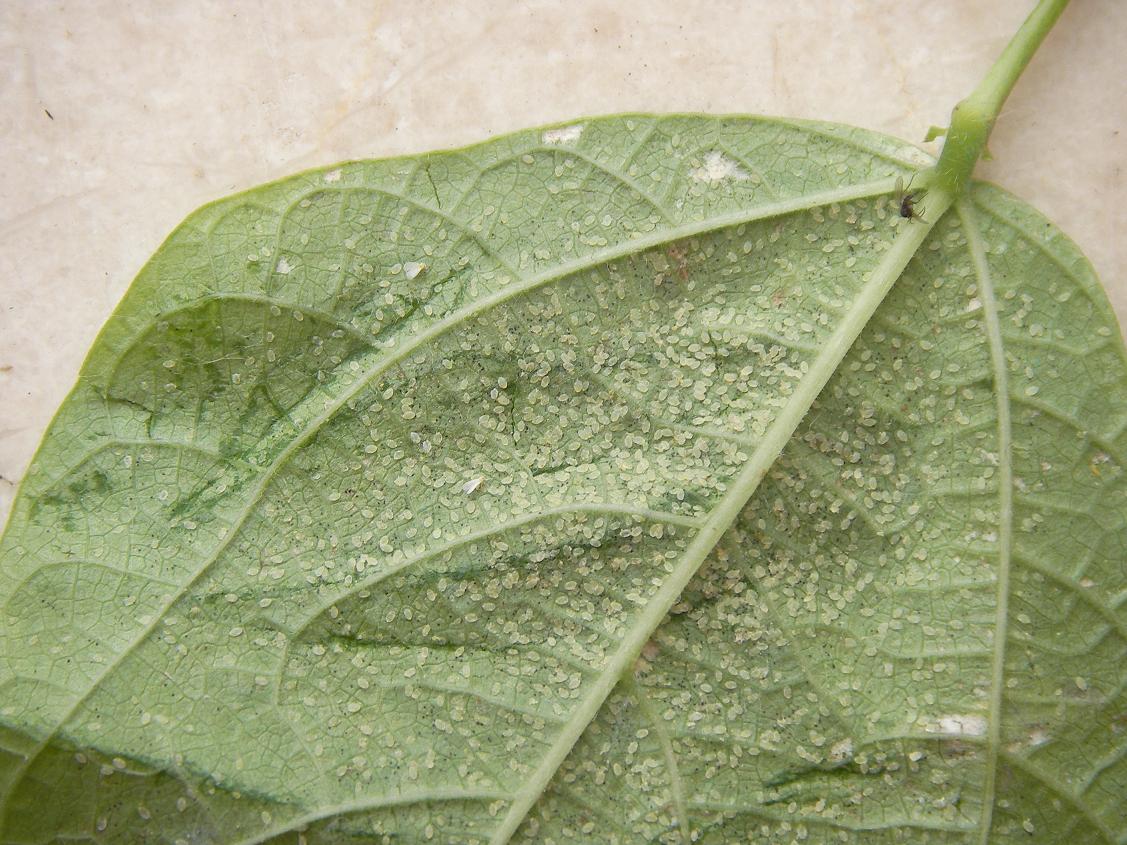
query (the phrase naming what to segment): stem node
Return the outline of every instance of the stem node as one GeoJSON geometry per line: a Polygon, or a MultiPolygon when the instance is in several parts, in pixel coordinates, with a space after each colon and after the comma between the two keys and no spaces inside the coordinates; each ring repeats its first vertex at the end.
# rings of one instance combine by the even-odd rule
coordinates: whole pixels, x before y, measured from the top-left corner
{"type": "Polygon", "coordinates": [[[1068,0],[1040,0],[983,80],[970,95],[955,106],[941,155],[934,169],[934,184],[955,199],[964,191],[972,175],[975,165],[986,149],[986,143],[1003,104],[1029,61],[1067,5],[1068,0]]]}

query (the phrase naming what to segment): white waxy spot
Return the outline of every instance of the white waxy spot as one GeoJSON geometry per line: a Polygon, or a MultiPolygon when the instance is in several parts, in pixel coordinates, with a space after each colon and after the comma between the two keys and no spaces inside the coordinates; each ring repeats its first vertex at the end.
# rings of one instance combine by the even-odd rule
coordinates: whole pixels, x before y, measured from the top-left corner
{"type": "Polygon", "coordinates": [[[836,763],[850,760],[853,756],[854,750],[854,745],[851,738],[846,738],[830,746],[829,759],[836,763]]]}
{"type": "Polygon", "coordinates": [[[955,735],[976,736],[982,736],[986,734],[987,722],[983,716],[971,714],[955,714],[941,716],[937,719],[934,725],[928,728],[929,731],[955,735]]]}
{"type": "Polygon", "coordinates": [[[705,154],[703,166],[691,169],[690,176],[695,180],[701,182],[716,183],[727,179],[740,180],[746,180],[750,178],[748,173],[741,168],[736,162],[718,151],[711,151],[705,154]]]}
{"type": "Polygon", "coordinates": [[[278,260],[276,267],[277,272],[282,275],[288,275],[295,267],[289,263],[285,257],[283,257],[278,260]]]}
{"type": "Polygon", "coordinates": [[[342,173],[341,169],[337,168],[327,172],[324,174],[323,178],[325,182],[332,183],[339,181],[342,173]]]}
{"type": "Polygon", "coordinates": [[[558,144],[573,143],[579,140],[583,131],[584,126],[580,124],[571,126],[545,130],[542,136],[542,142],[546,144],[558,144]]]}
{"type": "Polygon", "coordinates": [[[481,487],[484,482],[484,478],[479,476],[474,478],[473,478],[463,484],[461,489],[463,494],[468,496],[473,494],[481,487]]]}
{"type": "Polygon", "coordinates": [[[415,278],[427,269],[427,265],[424,263],[409,261],[404,263],[403,268],[404,273],[407,279],[413,279],[415,278]]]}

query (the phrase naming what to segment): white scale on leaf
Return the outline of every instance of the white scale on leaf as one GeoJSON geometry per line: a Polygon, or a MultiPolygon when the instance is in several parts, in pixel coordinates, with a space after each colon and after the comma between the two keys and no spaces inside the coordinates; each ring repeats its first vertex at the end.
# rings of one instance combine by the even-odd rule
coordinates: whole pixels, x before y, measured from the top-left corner
{"type": "Polygon", "coordinates": [[[893,205],[895,181],[922,177],[918,150],[864,130],[765,119],[625,116],[520,133],[456,152],[352,164],[300,175],[201,210],[152,259],[101,336],[24,483],[2,545],[0,836],[10,841],[388,841],[457,843],[921,840],[1122,842],[1127,778],[1123,651],[1127,646],[1122,557],[1127,366],[1103,296],[1076,250],[1034,211],[992,187],[944,188],[942,165],[910,222],[893,205]]]}

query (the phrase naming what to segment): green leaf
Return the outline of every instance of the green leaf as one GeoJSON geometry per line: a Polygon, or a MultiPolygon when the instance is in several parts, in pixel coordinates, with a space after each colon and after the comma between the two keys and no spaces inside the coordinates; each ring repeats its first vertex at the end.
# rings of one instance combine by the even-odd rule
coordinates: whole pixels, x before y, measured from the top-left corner
{"type": "Polygon", "coordinates": [[[1115,321],[1083,257],[1032,209],[982,185],[944,214],[949,199],[929,197],[923,221],[899,216],[894,190],[932,162],[910,146],[845,126],[738,118],[622,116],[515,134],[464,150],[312,171],[208,206],[190,217],[151,259],[103,331],[23,483],[0,549],[0,829],[4,841],[214,842],[919,841],[1120,841],[1127,766],[1125,671],[1127,372],[1115,321]]]}
{"type": "Polygon", "coordinates": [[[1127,539],[1127,388],[1123,348],[1102,292],[1081,254],[1039,215],[995,188],[980,186],[935,232],[856,344],[753,498],[648,645],[632,682],[612,696],[533,815],[528,841],[566,841],[584,814],[623,832],[619,841],[662,841],[685,820],[699,842],[820,841],[1122,842],[1127,788],[1127,574],[1123,562],[1127,539]]]}

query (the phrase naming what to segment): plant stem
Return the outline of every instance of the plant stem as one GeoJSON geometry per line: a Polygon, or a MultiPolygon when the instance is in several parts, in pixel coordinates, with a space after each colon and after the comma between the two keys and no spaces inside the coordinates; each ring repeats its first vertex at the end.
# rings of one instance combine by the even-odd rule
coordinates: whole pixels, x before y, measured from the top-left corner
{"type": "Polygon", "coordinates": [[[970,95],[955,106],[940,158],[933,170],[930,184],[953,198],[958,197],[968,183],[975,165],[984,150],[991,130],[1007,97],[1034,54],[1068,3],[1068,0],[1039,0],[1038,4],[1016,33],[988,73],[970,95]]]}

